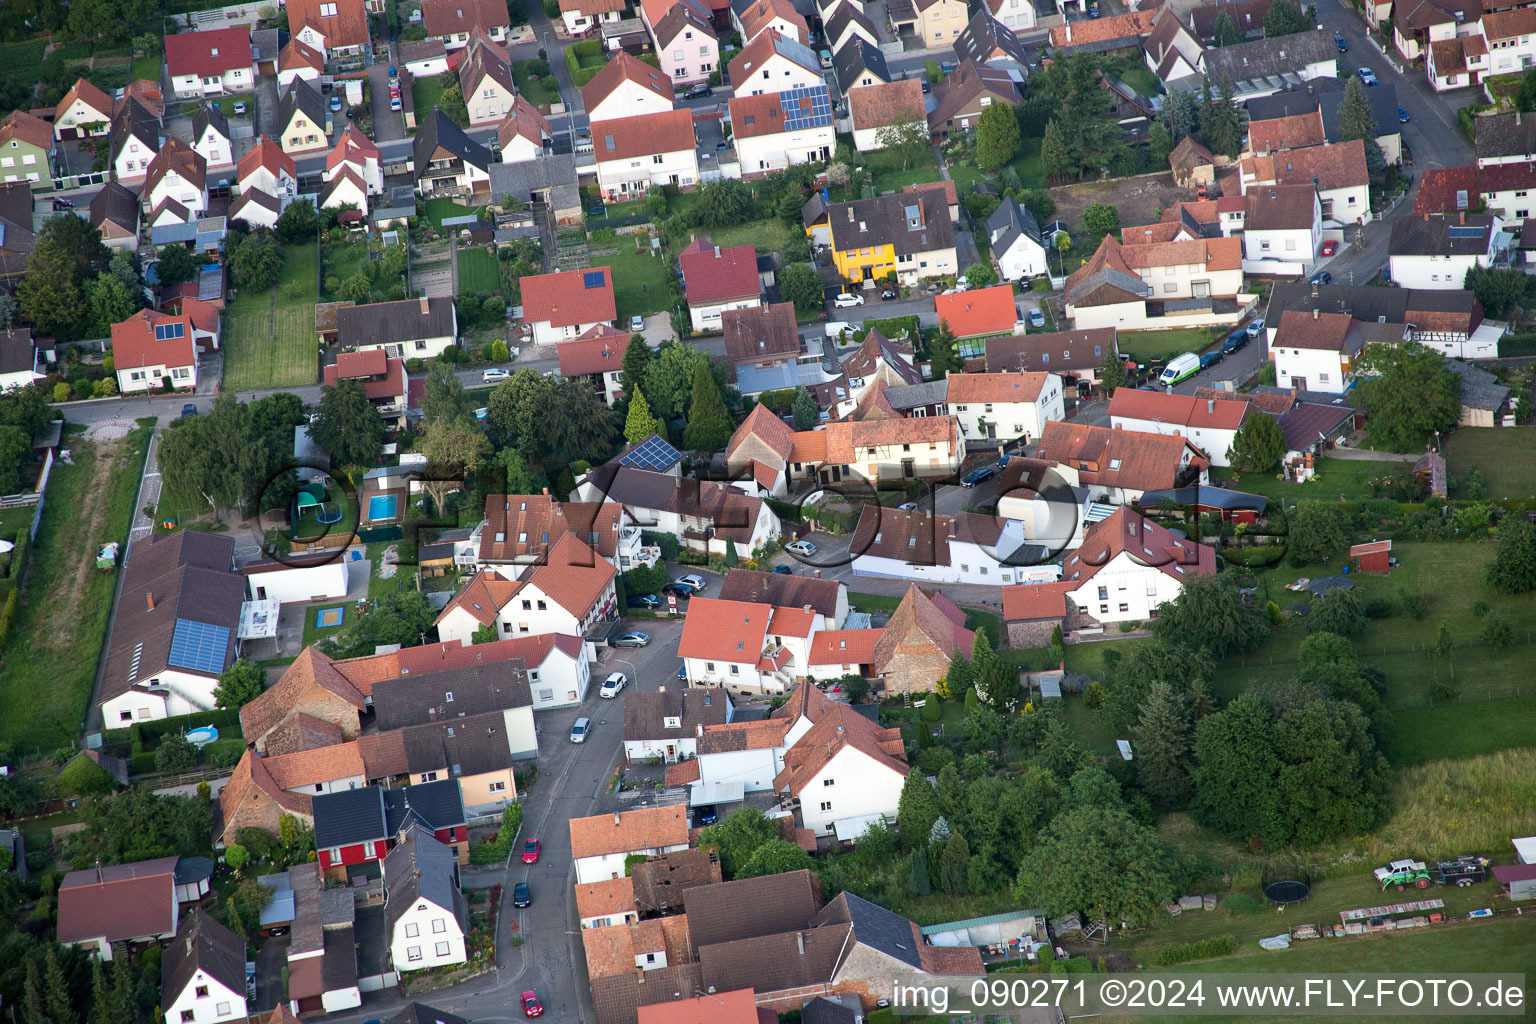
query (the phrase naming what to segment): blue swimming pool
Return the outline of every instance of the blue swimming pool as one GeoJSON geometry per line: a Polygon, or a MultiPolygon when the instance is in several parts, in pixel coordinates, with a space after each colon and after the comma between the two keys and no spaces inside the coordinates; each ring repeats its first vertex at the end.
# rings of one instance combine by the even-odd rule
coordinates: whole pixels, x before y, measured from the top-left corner
{"type": "Polygon", "coordinates": [[[376,522],[393,519],[397,516],[398,500],[398,495],[375,495],[369,499],[368,508],[368,518],[370,522],[376,522]]]}

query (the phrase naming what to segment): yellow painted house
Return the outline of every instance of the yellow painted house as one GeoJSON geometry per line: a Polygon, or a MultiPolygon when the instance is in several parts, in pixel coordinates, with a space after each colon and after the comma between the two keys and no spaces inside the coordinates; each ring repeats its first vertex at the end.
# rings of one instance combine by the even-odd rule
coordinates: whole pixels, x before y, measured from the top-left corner
{"type": "Polygon", "coordinates": [[[856,284],[878,280],[893,274],[904,284],[913,284],[920,280],[957,274],[958,266],[952,226],[944,193],[938,190],[926,190],[829,205],[825,224],[807,225],[808,236],[829,235],[836,269],[846,281],[856,284]]]}

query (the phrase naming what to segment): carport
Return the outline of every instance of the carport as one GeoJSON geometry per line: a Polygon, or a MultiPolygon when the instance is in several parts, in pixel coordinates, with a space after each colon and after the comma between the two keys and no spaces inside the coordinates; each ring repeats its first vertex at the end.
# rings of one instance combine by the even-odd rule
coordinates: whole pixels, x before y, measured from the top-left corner
{"type": "Polygon", "coordinates": [[[689,804],[690,808],[713,805],[717,807],[723,804],[743,802],[745,793],[744,782],[713,782],[695,781],[690,783],[690,795],[689,804]]]}

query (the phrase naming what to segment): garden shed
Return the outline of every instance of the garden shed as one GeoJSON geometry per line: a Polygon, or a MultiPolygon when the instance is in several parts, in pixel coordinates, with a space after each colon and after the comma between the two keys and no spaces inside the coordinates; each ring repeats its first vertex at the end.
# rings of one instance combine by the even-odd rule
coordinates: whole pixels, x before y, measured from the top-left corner
{"type": "Polygon", "coordinates": [[[1348,554],[1359,572],[1388,572],[1391,567],[1391,559],[1392,540],[1388,540],[1352,545],[1348,554]]]}
{"type": "Polygon", "coordinates": [[[1494,878],[1503,888],[1505,893],[1514,900],[1536,899],[1536,865],[1529,864],[1494,866],[1491,870],[1494,878]]]}

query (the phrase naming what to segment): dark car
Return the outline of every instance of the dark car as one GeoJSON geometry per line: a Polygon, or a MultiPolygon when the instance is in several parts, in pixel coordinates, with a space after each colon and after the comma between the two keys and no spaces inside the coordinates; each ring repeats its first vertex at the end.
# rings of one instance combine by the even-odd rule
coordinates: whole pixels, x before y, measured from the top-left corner
{"type": "Polygon", "coordinates": [[[1400,123],[1409,123],[1411,119],[1408,111],[1399,104],[1397,110],[1400,123]]]}
{"type": "Polygon", "coordinates": [[[995,468],[988,466],[983,466],[974,470],[963,479],[962,486],[968,488],[972,487],[991,478],[995,475],[995,468]]]}
{"type": "Polygon", "coordinates": [[[52,199],[52,209],[56,211],[72,209],[75,205],[71,200],[59,198],[52,199]]]}
{"type": "Polygon", "coordinates": [[[776,565],[773,571],[774,574],[789,575],[794,575],[793,569],[789,566],[784,564],[776,565]]]}
{"type": "Polygon", "coordinates": [[[1224,350],[1215,350],[1200,354],[1200,369],[1203,370],[1222,362],[1224,358],[1224,350]]]}
{"type": "Polygon", "coordinates": [[[925,80],[921,82],[921,90],[923,94],[929,94],[931,91],[931,84],[925,80]]]}
{"type": "Polygon", "coordinates": [[[626,596],[626,605],[631,608],[654,609],[659,608],[662,603],[661,598],[654,594],[635,594],[626,596]]]}
{"type": "Polygon", "coordinates": [[[1338,53],[1343,53],[1348,52],[1349,47],[1347,42],[1341,34],[1335,32],[1334,39],[1338,53]]]}
{"type": "Polygon", "coordinates": [[[197,416],[200,412],[195,404],[189,403],[183,406],[181,412],[181,417],[185,418],[197,416]]]}
{"type": "Polygon", "coordinates": [[[685,601],[691,598],[695,591],[690,587],[686,585],[673,583],[662,588],[663,595],[673,595],[679,599],[685,601]]]}
{"type": "Polygon", "coordinates": [[[892,289],[886,289],[881,291],[881,301],[887,301],[898,298],[898,293],[892,289]]]}
{"type": "Polygon", "coordinates": [[[690,99],[710,97],[712,94],[712,87],[706,84],[694,85],[684,93],[684,99],[690,99]]]}
{"type": "Polygon", "coordinates": [[[1325,285],[1330,283],[1332,279],[1331,273],[1327,271],[1319,271],[1307,279],[1307,283],[1311,285],[1325,285]]]}
{"type": "Polygon", "coordinates": [[[512,901],[515,908],[524,908],[530,906],[532,901],[530,888],[527,882],[520,882],[515,885],[512,901]]]}
{"type": "Polygon", "coordinates": [[[718,819],[718,811],[716,805],[701,805],[696,811],[699,827],[707,826],[715,824],[718,819]]]}
{"type": "Polygon", "coordinates": [[[1239,329],[1228,336],[1223,342],[1222,349],[1223,354],[1232,354],[1244,347],[1250,341],[1250,336],[1246,329],[1239,329]]]}

